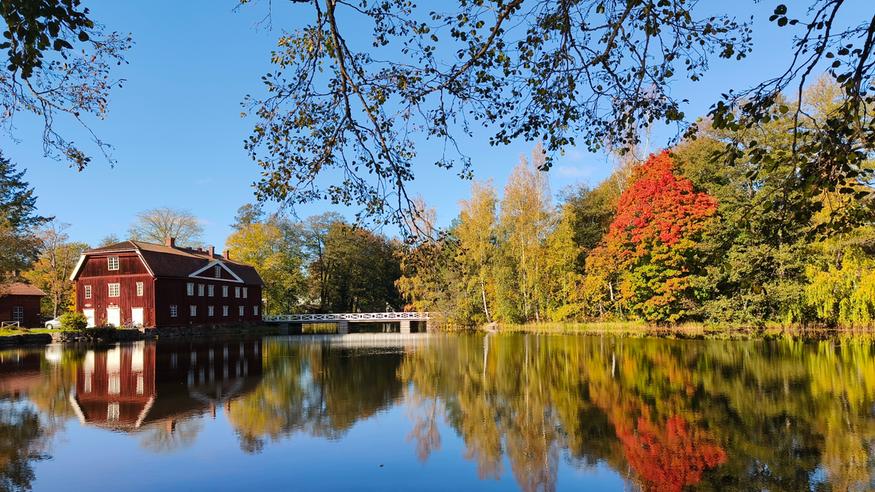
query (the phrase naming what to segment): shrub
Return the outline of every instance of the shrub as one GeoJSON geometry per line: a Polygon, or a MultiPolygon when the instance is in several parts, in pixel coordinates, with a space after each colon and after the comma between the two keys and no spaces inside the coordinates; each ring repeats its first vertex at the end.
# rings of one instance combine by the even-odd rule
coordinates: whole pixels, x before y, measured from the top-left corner
{"type": "Polygon", "coordinates": [[[84,314],[80,312],[70,312],[63,314],[60,318],[61,327],[63,330],[78,331],[84,331],[87,327],[88,321],[84,314]]]}

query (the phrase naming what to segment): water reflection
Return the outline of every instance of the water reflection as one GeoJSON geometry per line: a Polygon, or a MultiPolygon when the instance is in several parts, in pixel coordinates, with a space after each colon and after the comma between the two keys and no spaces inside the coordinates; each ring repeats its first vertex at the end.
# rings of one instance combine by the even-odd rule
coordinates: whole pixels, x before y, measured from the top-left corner
{"type": "MultiPolygon", "coordinates": [[[[221,433],[210,433],[215,446],[232,440],[237,453],[256,455],[237,470],[244,475],[255,469],[269,478],[282,479],[289,470],[259,468],[259,455],[295,442],[298,435],[340,445],[335,450],[348,464],[364,459],[355,449],[367,448],[375,437],[352,432],[361,423],[376,421],[384,433],[401,432],[383,453],[421,462],[417,475],[438,474],[425,484],[437,488],[450,478],[445,466],[459,471],[451,480],[470,486],[489,483],[530,491],[548,491],[569,486],[577,478],[608,472],[630,488],[646,490],[739,489],[797,490],[804,489],[871,490],[875,452],[875,349],[869,340],[738,342],[489,335],[465,337],[429,337],[426,344],[348,346],[288,339],[170,343],[138,343],[76,349],[58,348],[0,351],[0,490],[26,490],[48,470],[40,465],[57,450],[69,449],[112,456],[112,449],[93,449],[87,438],[57,439],[62,430],[74,426],[115,433],[117,446],[130,439],[157,456],[195,446],[212,425],[221,433]]],[[[288,458],[307,467],[320,463],[304,451],[288,458]]],[[[225,449],[228,461],[240,459],[225,449]]]]}

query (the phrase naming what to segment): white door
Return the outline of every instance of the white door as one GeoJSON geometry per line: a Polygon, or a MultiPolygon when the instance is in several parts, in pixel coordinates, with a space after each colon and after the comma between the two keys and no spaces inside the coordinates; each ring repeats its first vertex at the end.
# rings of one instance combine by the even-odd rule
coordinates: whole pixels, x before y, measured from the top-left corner
{"type": "Polygon", "coordinates": [[[117,327],[121,325],[120,312],[120,308],[116,306],[114,307],[107,307],[107,324],[113,326],[117,327]]]}
{"type": "Polygon", "coordinates": [[[95,326],[95,316],[94,309],[83,309],[83,313],[87,320],[87,327],[91,328],[95,326]]]}
{"type": "Polygon", "coordinates": [[[131,313],[132,324],[138,327],[142,327],[144,323],[144,311],[142,307],[132,308],[131,313]]]}

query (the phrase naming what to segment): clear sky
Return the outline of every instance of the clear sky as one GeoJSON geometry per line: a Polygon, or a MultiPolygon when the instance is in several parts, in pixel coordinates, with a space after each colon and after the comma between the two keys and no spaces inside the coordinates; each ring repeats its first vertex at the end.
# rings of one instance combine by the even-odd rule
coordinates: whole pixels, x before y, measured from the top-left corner
{"type": "MultiPolygon", "coordinates": [[[[39,212],[69,224],[72,239],[93,244],[112,232],[123,238],[138,211],[161,206],[188,209],[203,220],[206,243],[221,247],[231,230],[229,226],[238,207],[253,200],[252,185],[260,171],[242,147],[255,120],[241,118],[241,102],[245,95],[261,93],[260,77],[270,69],[269,54],[282,30],[297,28],[296,14],[309,8],[275,0],[272,30],[258,25],[265,8],[247,6],[235,12],[235,0],[153,0],[149,1],[83,0],[95,18],[110,30],[132,33],[135,44],[117,75],[127,80],[123,87],[112,92],[108,119],[94,123],[95,132],[115,146],[116,166],[112,167],[98,156],[82,174],[42,155],[39,122],[22,114],[15,119],[17,142],[0,135],[0,145],[5,155],[27,171],[27,178],[37,191],[39,212]]],[[[744,88],[779,71],[790,60],[791,35],[766,21],[778,1],[750,1],[701,3],[711,8],[729,9],[740,18],[754,17],[754,54],[742,62],[715,61],[702,83],[680,83],[672,89],[692,102],[685,110],[688,116],[703,114],[723,90],[744,88]]],[[[439,222],[446,225],[458,213],[458,201],[466,197],[471,184],[431,165],[435,158],[427,144],[420,148],[413,191],[437,209],[439,222]]],[[[482,132],[464,144],[473,161],[477,179],[492,179],[500,191],[521,153],[529,154],[535,142],[519,142],[495,149],[486,143],[487,133],[482,132]]],[[[610,173],[612,164],[608,156],[591,154],[582,149],[568,149],[549,172],[553,193],[579,182],[595,185],[610,173]]],[[[871,12],[870,0],[857,0],[847,5],[846,19],[871,12]]],[[[321,203],[298,209],[300,216],[332,210],[330,203],[321,203]]],[[[650,150],[657,150],[665,141],[667,132],[656,131],[650,150]]],[[[434,9],[445,2],[419,1],[423,9],[434,9]]]]}

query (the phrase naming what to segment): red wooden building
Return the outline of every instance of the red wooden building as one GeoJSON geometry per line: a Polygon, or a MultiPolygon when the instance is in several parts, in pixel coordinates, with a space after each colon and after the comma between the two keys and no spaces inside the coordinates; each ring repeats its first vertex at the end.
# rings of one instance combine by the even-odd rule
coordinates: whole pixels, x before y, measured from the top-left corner
{"type": "Polygon", "coordinates": [[[212,247],[208,250],[177,247],[174,239],[169,239],[162,245],[133,241],[127,241],[87,251],[81,257],[71,276],[76,285],[76,306],[89,319],[89,326],[128,325],[151,327],[201,325],[235,324],[261,321],[263,282],[254,267],[231,260],[227,251],[222,255],[216,254],[212,247]]]}
{"type": "Polygon", "coordinates": [[[17,322],[23,327],[33,328],[42,326],[39,318],[40,312],[40,301],[46,294],[41,290],[29,284],[18,282],[14,282],[7,285],[0,284],[0,322],[17,322]]]}

